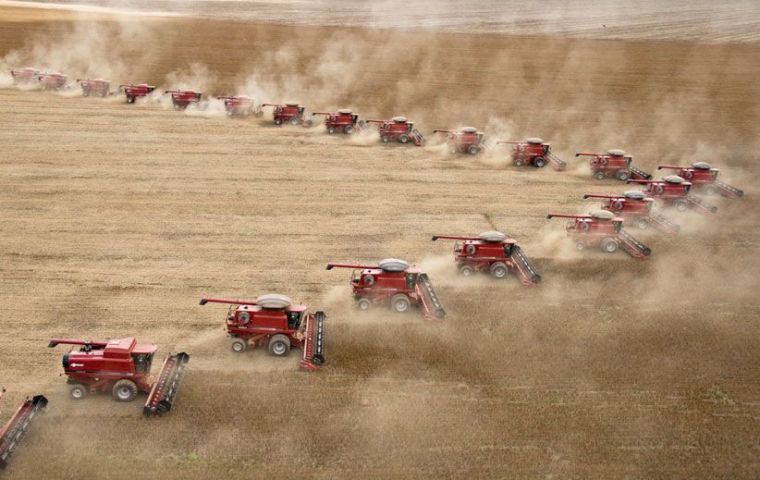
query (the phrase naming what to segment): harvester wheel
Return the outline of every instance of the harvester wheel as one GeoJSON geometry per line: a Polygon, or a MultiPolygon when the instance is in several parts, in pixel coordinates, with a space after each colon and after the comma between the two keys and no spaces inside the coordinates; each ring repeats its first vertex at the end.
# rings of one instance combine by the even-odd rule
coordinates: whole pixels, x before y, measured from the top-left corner
{"type": "Polygon", "coordinates": [[[371,305],[371,303],[369,299],[365,298],[362,298],[358,300],[356,304],[358,309],[364,311],[366,311],[370,309],[371,305]]]}
{"type": "Polygon", "coordinates": [[[605,176],[604,172],[600,171],[598,171],[594,173],[593,177],[598,180],[602,180],[606,177],[605,176]]]}
{"type": "Polygon", "coordinates": [[[76,400],[80,400],[86,397],[88,393],[86,387],[80,384],[76,384],[71,387],[70,391],[70,395],[72,399],[76,400]]]}
{"type": "Polygon", "coordinates": [[[674,202],[675,209],[681,212],[688,210],[688,205],[686,201],[679,199],[674,202]]]}
{"type": "Polygon", "coordinates": [[[401,134],[400,136],[399,134],[398,140],[400,143],[405,144],[409,142],[409,136],[406,134],[401,134]]]}
{"type": "Polygon", "coordinates": [[[275,119],[274,120],[274,124],[280,126],[278,125],[282,125],[282,123],[283,123],[281,118],[277,118],[275,119]]]}
{"type": "Polygon", "coordinates": [[[394,311],[399,313],[403,313],[409,310],[410,304],[409,298],[403,293],[395,294],[391,299],[391,305],[394,311]]]}
{"type": "Polygon", "coordinates": [[[516,166],[520,167],[524,165],[524,162],[522,158],[516,158],[513,160],[513,164],[516,166]]]}
{"type": "Polygon", "coordinates": [[[118,401],[123,402],[127,402],[132,401],[136,398],[138,391],[137,385],[133,381],[126,379],[121,379],[114,384],[112,391],[113,398],[118,401]]]}
{"type": "Polygon", "coordinates": [[[602,240],[601,245],[602,250],[607,253],[612,253],[616,252],[618,248],[618,244],[614,239],[610,238],[606,238],[602,240]]]}
{"type": "Polygon", "coordinates": [[[382,135],[381,137],[381,141],[384,143],[389,143],[390,139],[389,136],[385,135],[382,135]]]}
{"type": "Polygon", "coordinates": [[[132,104],[135,103],[136,97],[132,96],[127,96],[127,102],[128,104],[132,104]]]}
{"type": "Polygon", "coordinates": [[[331,126],[327,127],[327,133],[330,134],[334,134],[336,131],[335,127],[331,126]]]}
{"type": "Polygon", "coordinates": [[[459,271],[461,275],[467,277],[472,276],[475,272],[475,271],[471,266],[465,265],[460,268],[459,271]]]}
{"type": "Polygon", "coordinates": [[[499,262],[493,263],[490,267],[490,272],[493,277],[497,279],[503,279],[507,277],[508,271],[507,267],[504,263],[499,262]]]}
{"type": "Polygon", "coordinates": [[[289,122],[290,122],[291,125],[298,125],[300,122],[299,118],[294,116],[294,117],[291,118],[289,122]]]}
{"type": "Polygon", "coordinates": [[[291,346],[289,338],[283,334],[277,334],[272,336],[269,342],[269,351],[271,355],[275,356],[280,357],[288,355],[291,346]]]}
{"type": "Polygon", "coordinates": [[[575,245],[577,251],[582,251],[586,249],[586,244],[581,241],[577,241],[575,245]]]}
{"type": "Polygon", "coordinates": [[[231,350],[236,353],[240,353],[244,352],[247,348],[247,343],[244,339],[238,338],[236,338],[232,340],[231,345],[231,350]]]}
{"type": "Polygon", "coordinates": [[[539,168],[543,168],[546,164],[546,162],[544,158],[542,157],[536,157],[533,162],[534,167],[539,168]]]}
{"type": "Polygon", "coordinates": [[[88,89],[83,89],[83,93],[82,91],[83,97],[89,97],[90,92],[89,91],[88,89]]]}
{"type": "Polygon", "coordinates": [[[354,130],[354,128],[352,125],[348,125],[343,128],[343,132],[346,134],[352,134],[354,130]]]}
{"type": "Polygon", "coordinates": [[[471,155],[476,155],[480,153],[480,149],[478,146],[472,145],[468,147],[467,152],[471,155]]]}
{"type": "Polygon", "coordinates": [[[621,181],[625,181],[629,179],[630,175],[628,171],[624,170],[618,170],[616,173],[616,178],[621,181]]]}

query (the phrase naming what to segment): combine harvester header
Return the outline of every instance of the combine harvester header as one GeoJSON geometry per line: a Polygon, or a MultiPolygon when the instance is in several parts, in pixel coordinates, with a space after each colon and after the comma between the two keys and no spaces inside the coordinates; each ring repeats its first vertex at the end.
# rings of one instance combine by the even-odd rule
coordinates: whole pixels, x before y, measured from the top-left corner
{"type": "MultiPolygon", "coordinates": [[[[26,398],[7,422],[0,429],[0,470],[5,468],[12,453],[19,445],[37,414],[44,411],[48,403],[47,398],[42,395],[36,395],[30,398],[26,398]]],[[[5,388],[0,388],[0,401],[5,393],[5,388]]]]}
{"type": "Polygon", "coordinates": [[[593,212],[587,215],[571,214],[561,214],[551,213],[547,215],[548,220],[554,217],[572,219],[566,226],[567,235],[576,242],[576,249],[580,251],[590,248],[598,248],[607,253],[614,253],[620,248],[632,257],[642,259],[650,255],[651,250],[622,229],[623,219],[608,211],[603,210],[593,212]]]}
{"type": "Polygon", "coordinates": [[[654,203],[654,199],[647,196],[644,192],[638,191],[629,191],[619,195],[613,195],[587,194],[582,197],[585,199],[600,199],[604,200],[601,205],[602,209],[613,213],[623,218],[626,224],[632,224],[641,229],[646,229],[650,226],[652,226],[661,232],[667,234],[676,234],[680,230],[679,226],[673,223],[662,215],[652,211],[652,207],[654,203]]]}
{"type": "Polygon", "coordinates": [[[724,197],[731,198],[738,198],[743,196],[744,192],[741,190],[718,180],[720,170],[716,168],[712,168],[711,165],[705,162],[696,162],[689,166],[661,165],[657,167],[658,170],[662,169],[675,170],[675,175],[680,177],[692,183],[692,189],[704,194],[709,195],[719,194],[724,197]]]}
{"type": "Polygon", "coordinates": [[[507,144],[513,146],[512,157],[513,165],[517,166],[530,165],[536,168],[542,168],[549,162],[555,170],[561,171],[566,169],[567,163],[555,155],[551,151],[551,144],[538,137],[533,137],[520,141],[497,141],[496,144],[507,144]]]}
{"type": "Polygon", "coordinates": [[[718,211],[717,207],[709,204],[696,197],[689,195],[692,183],[685,180],[681,177],[673,175],[669,175],[659,180],[628,180],[627,183],[636,183],[646,185],[644,193],[657,200],[667,207],[672,207],[681,212],[691,209],[703,214],[714,213],[718,211]]]}

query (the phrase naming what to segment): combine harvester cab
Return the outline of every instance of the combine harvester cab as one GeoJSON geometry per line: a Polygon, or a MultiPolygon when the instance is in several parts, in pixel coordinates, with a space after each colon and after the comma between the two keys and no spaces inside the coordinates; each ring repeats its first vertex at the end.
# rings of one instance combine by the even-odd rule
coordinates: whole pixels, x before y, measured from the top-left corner
{"type": "Polygon", "coordinates": [[[216,98],[224,102],[225,109],[227,116],[249,116],[253,115],[259,117],[263,116],[263,111],[260,106],[255,105],[254,99],[246,95],[228,95],[226,96],[217,96],[216,98]]]}
{"type": "Polygon", "coordinates": [[[18,68],[9,70],[15,84],[26,84],[38,82],[38,78],[40,74],[40,70],[30,67],[26,67],[22,68],[18,68]]]}
{"type": "Polygon", "coordinates": [[[709,164],[705,162],[695,162],[690,167],[666,165],[657,166],[658,170],[662,169],[675,170],[675,175],[680,177],[692,183],[692,189],[699,193],[703,193],[707,195],[713,195],[718,194],[724,197],[731,198],[740,198],[745,193],[741,190],[718,180],[720,169],[714,168],[709,164]]]}
{"type": "Polygon", "coordinates": [[[66,88],[67,76],[59,72],[44,72],[37,75],[40,86],[43,90],[61,90],[66,88]]]}
{"type": "Polygon", "coordinates": [[[138,344],[134,336],[97,342],[71,339],[52,339],[48,345],[51,349],[61,344],[81,347],[64,354],[62,362],[72,398],[78,400],[85,398],[89,393],[110,392],[116,401],[125,402],[133,401],[139,392],[147,393],[148,397],[143,410],[146,416],[161,415],[170,410],[176,396],[189,357],[187,353],[168,354],[156,379],[150,373],[152,361],[157,348],[154,344],[138,344]]]}
{"type": "Polygon", "coordinates": [[[118,87],[125,95],[127,103],[131,104],[135,103],[136,99],[139,98],[145,97],[152,93],[157,87],[151,85],[145,84],[123,84],[118,87]]]}
{"type": "Polygon", "coordinates": [[[646,229],[651,226],[663,233],[668,234],[675,234],[679,232],[679,226],[673,223],[662,215],[652,211],[654,199],[647,196],[644,192],[638,191],[628,191],[621,195],[609,195],[587,194],[582,197],[585,199],[602,199],[601,208],[623,218],[626,224],[632,224],[641,230],[646,229]]]}
{"type": "Polygon", "coordinates": [[[425,139],[421,132],[414,127],[414,123],[410,121],[404,116],[396,116],[389,120],[381,120],[371,119],[366,121],[367,124],[374,123],[378,124],[378,133],[382,143],[398,142],[404,144],[412,143],[416,146],[423,146],[425,143],[425,139]]]}
{"type": "Polygon", "coordinates": [[[82,96],[87,97],[92,96],[105,97],[110,94],[110,81],[108,80],[98,78],[96,79],[76,79],[82,90],[82,96]]]}
{"type": "Polygon", "coordinates": [[[163,93],[164,95],[169,94],[171,95],[172,105],[175,110],[185,110],[189,105],[194,104],[199,105],[202,97],[202,93],[192,90],[168,90],[163,93]]]}
{"type": "Polygon", "coordinates": [[[339,132],[349,135],[355,132],[362,130],[366,127],[366,122],[359,120],[359,116],[350,109],[344,108],[345,109],[340,109],[336,112],[316,112],[312,113],[312,116],[322,115],[326,117],[324,122],[327,133],[332,134],[339,132]]]}
{"type": "Polygon", "coordinates": [[[450,153],[455,154],[459,153],[463,154],[478,155],[484,148],[484,133],[473,127],[463,127],[458,131],[437,129],[432,132],[446,134],[447,143],[450,153]]]}
{"type": "Polygon", "coordinates": [[[251,300],[220,298],[202,298],[199,304],[218,303],[230,305],[226,319],[226,331],[232,339],[231,348],[234,353],[242,353],[250,347],[265,346],[272,356],[281,357],[287,356],[292,348],[301,348],[302,358],[299,364],[300,368],[309,371],[317,370],[325,361],[325,336],[324,325],[326,318],[324,312],[309,313],[306,306],[293,304],[288,296],[276,294],[267,294],[251,300]]]}
{"type": "Polygon", "coordinates": [[[589,163],[594,178],[600,180],[607,178],[615,178],[621,181],[626,181],[630,179],[641,179],[646,180],[652,178],[650,174],[632,165],[632,161],[633,157],[622,150],[618,149],[614,149],[603,153],[594,153],[580,152],[576,153],[576,157],[582,156],[586,156],[590,157],[589,163]]]}
{"type": "Polygon", "coordinates": [[[300,125],[304,127],[310,127],[314,124],[312,119],[307,119],[305,115],[305,107],[299,105],[298,103],[292,102],[280,105],[276,104],[265,103],[260,106],[265,107],[273,107],[273,121],[275,125],[289,124],[295,126],[300,125]]]}
{"type": "Polygon", "coordinates": [[[548,162],[556,170],[561,171],[566,169],[567,163],[552,153],[551,148],[551,144],[546,142],[540,138],[534,137],[519,141],[498,141],[497,144],[507,144],[512,145],[512,164],[519,167],[526,165],[530,165],[536,168],[543,168],[548,162]]]}
{"type": "Polygon", "coordinates": [[[427,274],[416,268],[410,266],[406,261],[397,259],[384,259],[374,266],[346,264],[328,264],[326,269],[341,268],[354,269],[351,279],[352,293],[357,306],[361,310],[367,311],[373,305],[381,304],[389,306],[393,310],[399,313],[405,313],[413,306],[418,307],[422,312],[424,317],[429,320],[442,319],[447,315],[434,290],[427,274]]]}
{"type": "Polygon", "coordinates": [[[477,272],[489,273],[493,277],[497,279],[505,279],[510,272],[518,277],[524,286],[534,286],[541,282],[541,278],[536,269],[514,239],[508,238],[504,233],[496,231],[488,231],[480,234],[476,237],[441,235],[433,235],[432,242],[439,239],[456,240],[453,252],[455,262],[460,273],[464,276],[470,276],[477,272]]]}
{"type": "MultiPolygon", "coordinates": [[[[7,465],[9,459],[13,452],[18,446],[29,429],[36,416],[44,411],[48,403],[47,398],[42,395],[36,395],[24,400],[11,417],[0,429],[0,470],[4,469],[7,465]]],[[[3,388],[0,392],[0,400],[5,392],[3,388]]]]}
{"type": "Polygon", "coordinates": [[[572,219],[566,226],[567,235],[575,241],[576,250],[582,251],[591,248],[597,248],[607,253],[613,253],[621,249],[632,257],[642,259],[650,255],[651,250],[622,229],[623,219],[606,210],[592,212],[588,215],[566,214],[552,214],[547,215],[548,220],[555,217],[572,219]]]}
{"type": "Polygon", "coordinates": [[[665,207],[671,207],[682,212],[691,209],[703,214],[713,213],[717,213],[717,207],[709,204],[696,197],[689,195],[692,183],[685,180],[682,177],[671,175],[658,180],[628,180],[627,183],[637,183],[647,186],[642,192],[662,203],[665,207]]]}

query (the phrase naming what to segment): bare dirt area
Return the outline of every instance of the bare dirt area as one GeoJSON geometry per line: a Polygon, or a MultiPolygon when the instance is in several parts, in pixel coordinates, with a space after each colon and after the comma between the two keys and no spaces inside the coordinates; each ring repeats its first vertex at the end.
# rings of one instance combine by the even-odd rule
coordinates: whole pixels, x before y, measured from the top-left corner
{"type": "Polygon", "coordinates": [[[291,478],[757,478],[760,417],[760,212],[757,154],[760,149],[760,46],[751,44],[537,38],[496,35],[288,26],[182,18],[58,17],[17,9],[0,9],[2,67],[31,64],[81,75],[108,75],[114,82],[145,81],[167,88],[185,86],[212,93],[249,92],[266,101],[300,100],[312,110],[351,106],[365,118],[407,114],[429,136],[432,129],[474,124],[495,138],[545,137],[570,164],[567,172],[518,169],[507,164],[505,152],[493,151],[482,157],[451,156],[431,137],[428,147],[381,146],[374,137],[351,139],[326,135],[324,128],[274,127],[268,118],[231,119],[207,112],[175,112],[157,102],[126,105],[121,100],[17,89],[5,78],[0,94],[0,380],[8,390],[1,420],[24,395],[43,392],[51,402],[3,473],[9,478],[291,478]],[[626,191],[622,183],[592,181],[573,152],[613,147],[631,151],[638,166],[653,172],[657,164],[706,160],[723,169],[723,179],[745,190],[742,200],[708,199],[720,208],[715,217],[672,213],[685,232],[673,238],[635,231],[654,252],[647,261],[568,250],[561,223],[544,218],[549,211],[582,212],[594,207],[582,194],[626,191]],[[128,335],[159,344],[159,354],[185,349],[192,357],[174,409],[161,420],[142,419],[139,404],[119,405],[106,396],[70,401],[60,365],[61,351],[44,348],[51,336],[106,338],[128,335]],[[224,306],[197,306],[202,294],[251,297],[274,290],[327,312],[327,365],[316,374],[296,372],[296,359],[271,359],[263,350],[233,355],[223,330],[224,306]],[[328,261],[373,261],[386,257],[402,257],[427,269],[449,315],[442,323],[381,311],[362,314],[352,308],[346,272],[323,270],[328,261]],[[448,244],[430,242],[432,233],[474,233],[495,228],[509,232],[535,261],[545,281],[539,288],[525,289],[516,280],[462,279],[455,272],[448,244]]]}

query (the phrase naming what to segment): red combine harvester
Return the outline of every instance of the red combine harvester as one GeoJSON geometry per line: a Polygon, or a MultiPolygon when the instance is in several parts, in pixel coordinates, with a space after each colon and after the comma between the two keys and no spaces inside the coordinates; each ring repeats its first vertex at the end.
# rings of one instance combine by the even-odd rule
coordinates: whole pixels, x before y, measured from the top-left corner
{"type": "Polygon", "coordinates": [[[62,362],[72,398],[78,400],[83,399],[89,393],[110,391],[115,400],[123,402],[133,401],[139,392],[147,393],[148,397],[143,410],[145,416],[160,415],[170,411],[190,355],[183,352],[167,356],[158,376],[154,378],[150,373],[152,361],[157,348],[154,344],[138,344],[133,336],[105,341],[89,341],[69,339],[52,339],[48,346],[52,348],[58,345],[76,345],[82,347],[64,354],[62,362]]]}
{"type": "Polygon", "coordinates": [[[247,116],[254,115],[258,117],[263,115],[261,108],[256,106],[253,99],[251,97],[244,95],[232,95],[230,96],[217,96],[216,98],[224,102],[225,109],[228,116],[247,116]]]}
{"type": "Polygon", "coordinates": [[[484,149],[483,140],[484,136],[483,132],[478,131],[476,127],[462,127],[459,131],[445,130],[439,129],[433,130],[433,133],[442,133],[447,135],[447,144],[451,153],[464,153],[472,155],[477,155],[484,149]]]}
{"type": "Polygon", "coordinates": [[[409,121],[406,117],[400,116],[396,116],[389,120],[367,120],[366,123],[377,123],[380,139],[383,143],[396,142],[404,144],[411,142],[417,146],[421,146],[425,144],[425,139],[420,131],[414,128],[414,123],[409,121]]]}
{"type": "Polygon", "coordinates": [[[29,83],[36,82],[40,73],[41,72],[37,69],[29,67],[24,67],[26,68],[10,69],[10,73],[13,79],[15,84],[25,83],[29,83]]]}
{"type": "Polygon", "coordinates": [[[684,180],[682,177],[671,175],[658,180],[628,180],[627,183],[637,183],[646,185],[646,189],[642,192],[659,201],[666,207],[672,207],[681,212],[691,209],[704,214],[717,212],[717,207],[709,204],[689,194],[692,184],[684,180]]]}
{"type": "Polygon", "coordinates": [[[513,145],[512,159],[513,165],[517,166],[530,165],[537,168],[542,168],[549,162],[555,169],[560,171],[565,169],[567,165],[566,162],[555,155],[551,151],[551,144],[543,141],[541,138],[534,137],[528,138],[522,141],[498,141],[497,144],[506,144],[513,145]]]}
{"type": "Polygon", "coordinates": [[[691,167],[664,165],[657,166],[658,170],[663,169],[677,170],[676,175],[683,178],[692,183],[692,190],[710,195],[719,194],[724,197],[733,198],[738,198],[743,196],[744,192],[737,188],[717,180],[720,170],[716,168],[712,168],[711,165],[705,162],[694,162],[691,167]]]}
{"type": "MultiPolygon", "coordinates": [[[[48,404],[47,398],[42,395],[36,395],[30,398],[26,398],[7,422],[0,429],[0,470],[5,468],[9,458],[27,432],[32,422],[38,413],[42,413],[48,404]]],[[[5,389],[0,389],[0,399],[2,399],[5,389]]]]}
{"type": "Polygon", "coordinates": [[[434,235],[432,241],[440,239],[457,240],[453,252],[455,262],[460,273],[464,276],[470,276],[477,272],[487,272],[496,279],[505,279],[510,272],[517,276],[524,286],[535,286],[541,281],[541,277],[514,239],[508,238],[504,233],[496,231],[481,232],[477,237],[434,235]]]}
{"type": "Polygon", "coordinates": [[[394,259],[384,259],[374,266],[343,264],[328,264],[326,269],[341,268],[359,269],[352,273],[351,282],[353,296],[357,306],[361,310],[367,310],[374,304],[383,304],[388,305],[395,311],[401,313],[408,311],[411,306],[418,306],[422,311],[425,318],[429,320],[443,319],[446,313],[436,295],[427,274],[414,267],[410,267],[408,263],[402,260],[394,259]]]}
{"type": "Polygon", "coordinates": [[[233,352],[242,353],[250,346],[266,346],[271,355],[279,357],[287,356],[293,347],[302,349],[302,358],[299,365],[304,370],[315,371],[325,362],[324,328],[325,314],[321,311],[312,314],[307,312],[307,307],[302,305],[293,305],[288,296],[273,294],[259,296],[256,300],[247,300],[216,298],[202,298],[199,304],[218,303],[230,305],[226,321],[226,329],[232,339],[231,348],[233,352]]]}
{"type": "Polygon", "coordinates": [[[582,197],[585,199],[602,199],[601,208],[623,218],[626,224],[632,224],[641,229],[646,229],[651,226],[664,233],[669,234],[674,234],[679,232],[679,226],[672,223],[665,217],[652,211],[654,199],[646,196],[645,192],[637,191],[628,191],[621,195],[609,195],[587,194],[582,197]]]}
{"type": "Polygon", "coordinates": [[[580,152],[576,153],[576,157],[581,156],[587,156],[591,157],[589,162],[594,178],[601,180],[605,178],[613,177],[621,181],[625,181],[629,179],[651,179],[651,174],[632,166],[632,156],[627,154],[622,150],[614,149],[604,153],[590,153],[580,152]]]}
{"type": "Polygon", "coordinates": [[[119,89],[123,91],[129,104],[135,103],[136,99],[140,97],[145,97],[154,91],[156,87],[146,84],[129,84],[125,85],[120,85],[119,89]]]}
{"type": "Polygon", "coordinates": [[[283,105],[264,103],[261,107],[273,107],[273,120],[275,125],[281,125],[287,123],[294,125],[300,125],[304,127],[311,127],[313,124],[313,120],[305,118],[305,107],[301,106],[297,103],[287,103],[283,105]]]}
{"type": "Polygon", "coordinates": [[[325,121],[326,130],[329,134],[333,134],[337,132],[341,132],[347,134],[351,134],[366,127],[366,122],[359,120],[358,115],[353,113],[352,109],[340,109],[336,112],[313,112],[311,116],[322,115],[326,116],[325,121]]]}
{"type": "Polygon", "coordinates": [[[566,214],[550,214],[546,217],[550,219],[554,217],[573,219],[566,226],[567,235],[575,241],[576,249],[580,251],[590,248],[599,248],[606,253],[613,253],[621,249],[634,258],[643,258],[651,255],[651,250],[622,229],[623,219],[608,211],[594,211],[588,215],[566,214]]]}
{"type": "Polygon", "coordinates": [[[37,77],[39,81],[40,85],[43,90],[60,90],[66,87],[67,76],[61,73],[55,72],[42,72],[44,73],[39,73],[37,77]]]}
{"type": "Polygon", "coordinates": [[[108,80],[98,78],[96,79],[77,79],[77,81],[80,85],[84,97],[94,96],[105,97],[109,95],[110,83],[108,80]]]}
{"type": "Polygon", "coordinates": [[[163,93],[164,95],[169,94],[171,95],[172,104],[175,110],[185,110],[190,104],[199,104],[202,96],[202,92],[197,92],[193,90],[168,90],[163,93]]]}

